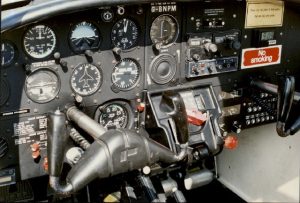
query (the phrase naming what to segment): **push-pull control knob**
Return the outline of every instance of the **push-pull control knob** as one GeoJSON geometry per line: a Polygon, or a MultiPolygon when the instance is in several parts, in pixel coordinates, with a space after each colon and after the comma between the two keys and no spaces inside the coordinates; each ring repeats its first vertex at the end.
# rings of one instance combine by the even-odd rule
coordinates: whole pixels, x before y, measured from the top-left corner
{"type": "Polygon", "coordinates": [[[31,147],[32,155],[33,160],[34,159],[38,159],[40,156],[40,145],[37,143],[32,144],[30,147],[31,147]]]}
{"type": "Polygon", "coordinates": [[[58,64],[63,68],[67,68],[67,61],[66,61],[62,59],[61,60],[61,56],[59,52],[55,52],[54,55],[55,63],[58,64]]]}
{"type": "Polygon", "coordinates": [[[228,149],[232,149],[231,150],[236,148],[238,145],[238,138],[236,136],[231,135],[227,136],[224,140],[224,147],[228,149]]]}
{"type": "Polygon", "coordinates": [[[93,52],[90,50],[86,50],[84,54],[85,54],[86,57],[88,62],[92,62],[93,61],[93,57],[91,56],[93,56],[93,52]]]}
{"type": "Polygon", "coordinates": [[[122,50],[120,50],[122,49],[118,47],[114,47],[112,51],[113,51],[114,54],[119,55],[120,55],[122,50]]]}

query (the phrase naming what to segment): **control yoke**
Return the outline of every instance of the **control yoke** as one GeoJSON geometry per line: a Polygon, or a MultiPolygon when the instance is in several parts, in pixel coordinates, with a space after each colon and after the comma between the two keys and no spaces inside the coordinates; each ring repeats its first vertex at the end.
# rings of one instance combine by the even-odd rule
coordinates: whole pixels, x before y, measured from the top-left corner
{"type": "MultiPolygon", "coordinates": [[[[48,138],[48,154],[50,185],[56,193],[63,196],[71,194],[81,189],[93,180],[97,178],[104,178],[134,170],[140,169],[153,164],[159,162],[169,165],[183,160],[186,156],[188,152],[188,145],[184,145],[178,153],[174,152],[153,140],[148,138],[146,132],[141,130],[139,134],[134,131],[126,129],[106,130],[101,125],[73,106],[67,109],[66,115],[58,110],[48,115],[48,121],[49,125],[47,130],[48,138]],[[68,137],[66,131],[66,118],[77,125],[94,138],[94,141],[86,151],[76,165],[72,167],[66,178],[66,183],[62,184],[60,179],[64,155],[64,151],[68,137]]],[[[182,141],[189,139],[183,137],[182,141]]]]}
{"type": "Polygon", "coordinates": [[[300,103],[300,93],[295,91],[295,80],[293,76],[288,76],[284,77],[279,78],[278,86],[268,83],[257,80],[251,81],[251,85],[268,92],[274,94],[278,94],[277,113],[277,122],[276,129],[279,136],[284,137],[290,135],[294,135],[300,128],[300,113],[294,121],[291,119],[290,112],[292,108],[293,103],[297,103],[296,104],[295,108],[299,109],[300,103]]]}

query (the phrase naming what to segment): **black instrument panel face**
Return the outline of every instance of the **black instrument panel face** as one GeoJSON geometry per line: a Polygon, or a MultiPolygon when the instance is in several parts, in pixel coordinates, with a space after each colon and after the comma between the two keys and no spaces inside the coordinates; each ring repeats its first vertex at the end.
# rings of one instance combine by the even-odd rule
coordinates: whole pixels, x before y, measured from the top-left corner
{"type": "MultiPolygon", "coordinates": [[[[35,142],[46,144],[46,133],[45,114],[58,108],[63,109],[68,104],[80,101],[85,108],[87,114],[108,129],[117,128],[139,128],[146,118],[138,116],[137,109],[139,102],[146,102],[143,94],[148,91],[170,88],[185,84],[212,84],[220,97],[219,102],[223,105],[224,121],[226,125],[232,121],[240,120],[243,128],[257,126],[272,121],[271,116],[262,109],[256,112],[247,112],[249,107],[259,109],[260,105],[251,97],[250,93],[244,92],[242,96],[224,99],[223,96],[247,87],[247,81],[250,76],[263,78],[274,83],[275,72],[284,72],[287,68],[288,62],[284,61],[277,65],[241,70],[241,55],[243,49],[254,48],[253,41],[259,32],[262,41],[276,40],[276,45],[282,45],[283,52],[286,48],[284,42],[289,40],[285,34],[286,24],[282,27],[259,29],[244,29],[246,2],[238,1],[233,3],[219,2],[207,2],[179,3],[171,2],[98,8],[61,15],[3,33],[1,37],[1,56],[0,133],[3,138],[0,142],[10,149],[5,155],[0,155],[0,169],[18,164],[18,158],[22,159],[22,170],[26,170],[26,162],[34,165],[34,170],[19,178],[24,179],[46,174],[42,169],[42,161],[33,164],[31,154],[26,149],[35,142]],[[19,150],[26,150],[25,154],[19,154],[19,150]],[[254,118],[256,124],[250,124],[254,118]],[[259,112],[259,123],[256,116],[259,112]]],[[[269,102],[270,96],[262,102],[269,102]]],[[[43,148],[42,155],[47,153],[43,148]]]]}

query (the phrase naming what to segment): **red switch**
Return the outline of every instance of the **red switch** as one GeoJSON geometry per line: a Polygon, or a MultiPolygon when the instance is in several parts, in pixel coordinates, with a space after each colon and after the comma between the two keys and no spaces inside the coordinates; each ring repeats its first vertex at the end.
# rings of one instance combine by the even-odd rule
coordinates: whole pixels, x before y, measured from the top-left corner
{"type": "Polygon", "coordinates": [[[40,155],[40,145],[37,143],[35,143],[30,146],[31,148],[32,153],[32,157],[33,159],[37,159],[40,155]]]}
{"type": "Polygon", "coordinates": [[[44,157],[43,167],[46,172],[48,172],[48,158],[46,157],[44,157]]]}
{"type": "Polygon", "coordinates": [[[138,104],[137,107],[138,112],[140,112],[140,113],[144,111],[145,107],[145,103],[142,102],[138,104]]]}
{"type": "Polygon", "coordinates": [[[194,110],[186,109],[187,116],[188,120],[189,123],[194,125],[201,126],[206,122],[207,118],[207,113],[203,113],[200,111],[196,109],[194,110]]]}
{"type": "Polygon", "coordinates": [[[238,145],[238,138],[236,136],[230,135],[226,137],[224,141],[225,141],[224,146],[225,148],[230,149],[231,149],[231,150],[236,148],[238,145]]]}

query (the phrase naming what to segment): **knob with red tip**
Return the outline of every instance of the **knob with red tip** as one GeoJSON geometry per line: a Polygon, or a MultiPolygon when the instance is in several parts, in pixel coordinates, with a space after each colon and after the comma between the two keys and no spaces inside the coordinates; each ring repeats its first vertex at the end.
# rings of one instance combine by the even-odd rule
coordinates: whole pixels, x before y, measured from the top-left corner
{"type": "Polygon", "coordinates": [[[228,149],[232,149],[231,150],[236,148],[238,145],[238,138],[236,136],[231,135],[227,136],[224,140],[225,144],[224,142],[224,147],[228,149]]]}
{"type": "Polygon", "coordinates": [[[39,158],[40,154],[40,145],[37,143],[35,143],[30,146],[31,148],[32,154],[32,158],[35,159],[39,158]]]}
{"type": "Polygon", "coordinates": [[[137,107],[138,112],[140,112],[140,113],[144,111],[145,107],[145,103],[142,102],[138,104],[137,107]]]}
{"type": "Polygon", "coordinates": [[[207,119],[207,113],[203,113],[197,109],[186,109],[187,116],[188,120],[188,123],[198,126],[202,126],[205,122],[207,119]]]}

